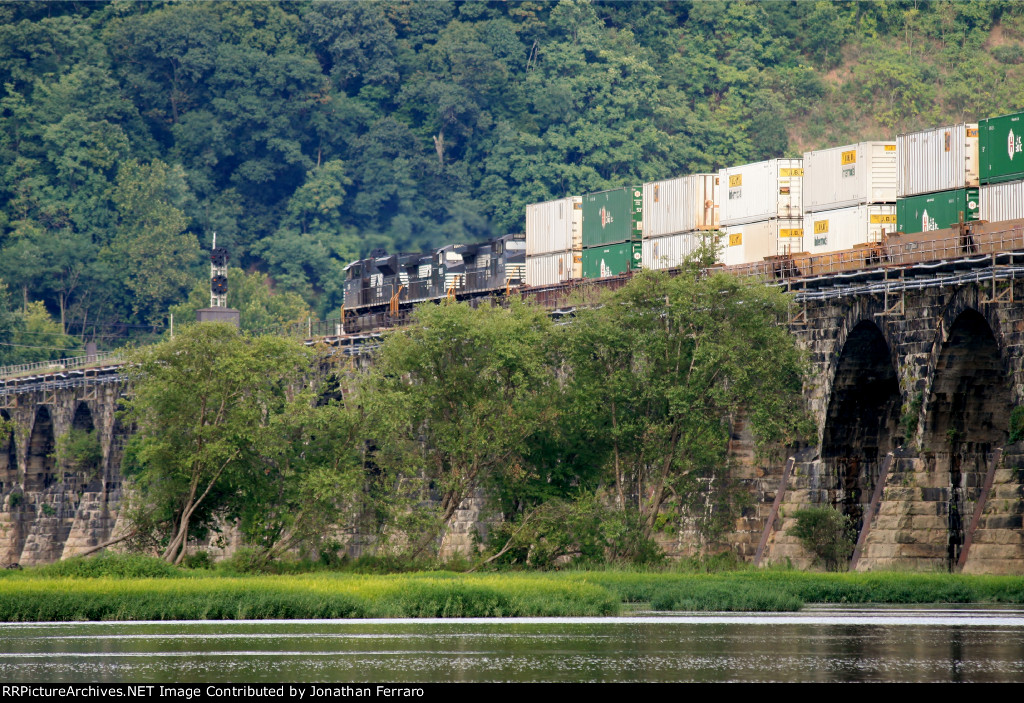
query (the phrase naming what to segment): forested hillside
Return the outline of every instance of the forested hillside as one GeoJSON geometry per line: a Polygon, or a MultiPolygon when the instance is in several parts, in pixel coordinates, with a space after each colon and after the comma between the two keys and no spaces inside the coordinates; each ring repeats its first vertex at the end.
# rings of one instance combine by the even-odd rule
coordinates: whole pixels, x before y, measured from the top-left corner
{"type": "Polygon", "coordinates": [[[109,346],[160,332],[173,305],[201,305],[206,284],[205,258],[213,232],[251,279],[244,283],[263,323],[338,311],[343,265],[374,248],[409,251],[523,229],[523,207],[530,202],[731,165],[958,120],[971,120],[1024,107],[1024,8],[1012,2],[540,2],[116,2],[8,2],[0,4],[0,248],[0,274],[7,292],[0,304],[0,363],[76,352],[86,340],[109,346]],[[267,304],[267,287],[284,297],[267,304]]]}

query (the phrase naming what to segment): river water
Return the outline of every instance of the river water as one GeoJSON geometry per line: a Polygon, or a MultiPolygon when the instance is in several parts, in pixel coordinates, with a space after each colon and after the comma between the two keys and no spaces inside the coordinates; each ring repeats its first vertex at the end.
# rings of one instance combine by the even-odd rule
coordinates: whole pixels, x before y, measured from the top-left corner
{"type": "Polygon", "coordinates": [[[860,607],[808,607],[796,614],[714,614],[640,613],[618,618],[560,618],[145,622],[0,624],[0,680],[6,683],[69,682],[202,683],[247,682],[417,682],[774,681],[1024,681],[1024,610],[994,606],[860,607]]]}

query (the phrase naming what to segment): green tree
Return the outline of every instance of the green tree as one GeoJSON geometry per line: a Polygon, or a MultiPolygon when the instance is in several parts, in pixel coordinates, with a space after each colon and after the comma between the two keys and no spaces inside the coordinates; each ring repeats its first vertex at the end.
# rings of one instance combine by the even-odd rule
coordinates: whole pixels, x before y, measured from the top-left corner
{"type": "Polygon", "coordinates": [[[325,402],[318,384],[311,384],[284,401],[270,413],[257,438],[262,478],[240,486],[234,511],[228,514],[238,518],[241,531],[249,543],[258,549],[258,558],[267,561],[294,550],[320,550],[334,539],[337,526],[356,521],[367,507],[363,492],[368,476],[366,463],[364,414],[350,395],[325,402]]]}
{"type": "Polygon", "coordinates": [[[116,233],[106,253],[121,273],[121,281],[133,311],[141,320],[152,322],[166,318],[167,306],[182,297],[193,277],[192,271],[199,260],[199,245],[194,235],[186,231],[187,219],[179,206],[188,196],[181,167],[170,167],[159,161],[144,166],[133,159],[121,165],[113,198],[118,214],[116,233]]]}
{"type": "Polygon", "coordinates": [[[265,428],[286,409],[289,388],[309,372],[309,352],[298,343],[276,337],[250,337],[225,324],[209,323],[191,326],[173,339],[134,352],[126,367],[133,393],[126,403],[125,420],[138,428],[131,441],[128,466],[136,483],[139,503],[130,515],[137,531],[142,531],[162,546],[162,559],[179,564],[185,555],[188,538],[199,528],[210,525],[219,512],[232,505],[243,486],[247,490],[269,479],[260,450],[266,446],[265,428]]]}
{"type": "MultiPolygon", "coordinates": [[[[378,451],[375,462],[398,479],[403,473],[424,488],[430,487],[440,498],[430,509],[417,509],[396,518],[418,518],[415,527],[406,519],[410,556],[416,556],[433,545],[464,499],[499,475],[512,476],[525,472],[522,459],[528,439],[545,419],[544,404],[537,402],[543,389],[555,379],[541,352],[551,323],[541,310],[518,303],[507,309],[485,306],[474,309],[463,303],[420,306],[410,327],[390,334],[384,342],[361,395],[370,416],[369,426],[378,451]]],[[[407,496],[418,500],[419,492],[407,492],[407,496]]]]}
{"type": "Polygon", "coordinates": [[[704,479],[720,476],[727,463],[728,438],[737,420],[744,416],[759,441],[788,444],[811,429],[801,413],[803,360],[785,326],[788,298],[775,289],[726,275],[699,276],[693,271],[672,278],[661,272],[644,272],[597,307],[578,311],[576,320],[565,328],[563,357],[568,368],[569,408],[586,422],[580,426],[594,445],[604,448],[609,479],[618,508],[638,512],[645,536],[650,536],[665,511],[677,514],[688,500],[707,501],[704,479]]]}

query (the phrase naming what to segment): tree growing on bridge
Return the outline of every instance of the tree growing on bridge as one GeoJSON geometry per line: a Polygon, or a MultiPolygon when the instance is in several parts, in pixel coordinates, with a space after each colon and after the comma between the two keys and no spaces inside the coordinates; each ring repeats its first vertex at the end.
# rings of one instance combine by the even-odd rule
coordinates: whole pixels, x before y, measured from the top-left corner
{"type": "Polygon", "coordinates": [[[252,337],[221,323],[202,323],[187,328],[175,338],[137,351],[127,365],[131,394],[126,402],[125,419],[137,428],[127,451],[126,470],[136,480],[135,504],[131,516],[135,529],[162,547],[162,558],[171,563],[181,563],[189,540],[220,518],[239,519],[244,532],[270,556],[283,539],[290,548],[309,535],[306,525],[326,529],[332,522],[321,518],[345,496],[353,483],[343,478],[350,465],[346,451],[353,445],[342,432],[333,448],[322,445],[334,432],[338,413],[330,404],[315,407],[309,380],[312,354],[297,342],[273,336],[252,337]]]}
{"type": "Polygon", "coordinates": [[[551,412],[543,401],[555,378],[544,352],[551,323],[543,310],[517,303],[508,308],[482,306],[474,310],[466,303],[420,306],[411,327],[392,333],[384,342],[362,396],[370,417],[370,432],[377,447],[376,464],[390,476],[395,489],[390,498],[392,519],[407,538],[408,554],[413,558],[438,545],[438,537],[462,502],[479,487],[528,472],[523,460],[528,439],[551,412]],[[421,500],[433,494],[436,501],[421,500]]]}
{"type": "Polygon", "coordinates": [[[608,296],[602,305],[578,311],[576,321],[564,328],[562,355],[569,370],[566,406],[579,418],[577,425],[592,447],[603,449],[610,498],[621,510],[634,513],[643,538],[677,518],[682,509],[713,505],[718,498],[729,501],[729,494],[709,495],[709,485],[728,486],[725,470],[730,436],[741,418],[759,441],[787,444],[811,431],[801,395],[804,363],[786,326],[788,298],[776,289],[724,275],[701,276],[695,269],[673,277],[660,272],[643,272],[626,286],[608,296]]]}

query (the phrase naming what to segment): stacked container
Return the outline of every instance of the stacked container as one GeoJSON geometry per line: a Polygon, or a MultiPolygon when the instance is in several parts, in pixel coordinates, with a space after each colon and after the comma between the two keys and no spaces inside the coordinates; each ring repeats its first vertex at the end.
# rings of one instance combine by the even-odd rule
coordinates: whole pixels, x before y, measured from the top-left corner
{"type": "Polygon", "coordinates": [[[995,222],[1024,218],[1024,112],[979,121],[980,176],[980,219],[995,222]]]}
{"type": "Polygon", "coordinates": [[[587,278],[602,278],[641,268],[642,257],[643,205],[642,191],[640,187],[633,186],[585,195],[582,199],[582,277],[587,278]]]}
{"type": "Polygon", "coordinates": [[[719,205],[720,223],[724,234],[721,239],[721,261],[728,265],[758,262],[767,257],[790,254],[802,251],[802,206],[804,190],[804,172],[802,159],[775,159],[767,161],[724,169],[719,173],[720,195],[719,205]]]}
{"type": "Polygon", "coordinates": [[[854,246],[879,242],[886,233],[896,229],[897,163],[896,142],[862,142],[862,143],[804,153],[805,186],[803,233],[804,250],[811,253],[824,253],[848,249],[854,246]]]}
{"type": "Polygon", "coordinates": [[[694,174],[678,178],[643,184],[643,230],[642,257],[643,267],[652,269],[671,268],[681,265],[699,246],[708,231],[718,230],[719,225],[718,176],[714,174],[694,174]]]}
{"type": "Polygon", "coordinates": [[[844,208],[840,208],[805,214],[803,222],[805,250],[813,255],[851,249],[855,246],[882,241],[884,235],[895,230],[897,222],[896,204],[873,204],[844,208]]]}
{"type": "Polygon", "coordinates": [[[899,232],[912,233],[949,228],[961,220],[977,220],[979,215],[979,125],[966,123],[900,135],[897,139],[898,181],[897,228],[899,232]]]}
{"type": "Polygon", "coordinates": [[[528,205],[526,209],[526,281],[528,285],[550,285],[582,277],[582,197],[572,196],[553,201],[528,205]]]}

